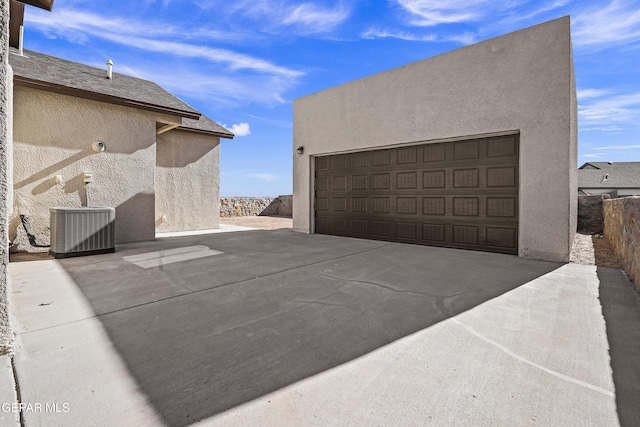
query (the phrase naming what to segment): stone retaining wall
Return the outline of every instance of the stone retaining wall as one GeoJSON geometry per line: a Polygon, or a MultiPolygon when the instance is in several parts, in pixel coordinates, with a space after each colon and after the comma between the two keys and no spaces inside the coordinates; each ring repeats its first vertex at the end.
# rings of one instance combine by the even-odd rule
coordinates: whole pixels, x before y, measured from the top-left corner
{"type": "Polygon", "coordinates": [[[579,232],[590,233],[603,233],[604,228],[603,199],[609,199],[609,195],[595,195],[593,196],[578,196],[578,216],[577,229],[579,232]]]}
{"type": "Polygon", "coordinates": [[[221,198],[220,203],[220,217],[259,216],[277,216],[292,217],[292,195],[283,195],[285,196],[257,198],[259,197],[241,197],[221,198]]]}
{"type": "Polygon", "coordinates": [[[622,262],[625,270],[631,279],[635,284],[636,290],[640,291],[640,196],[618,198],[604,201],[604,236],[608,239],[617,255],[622,262]]]}

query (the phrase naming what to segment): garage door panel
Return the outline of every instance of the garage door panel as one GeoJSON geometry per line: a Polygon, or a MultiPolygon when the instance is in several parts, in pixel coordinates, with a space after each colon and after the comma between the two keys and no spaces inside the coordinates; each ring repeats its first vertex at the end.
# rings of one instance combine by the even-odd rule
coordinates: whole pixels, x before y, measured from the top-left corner
{"type": "Polygon", "coordinates": [[[453,188],[479,188],[480,184],[479,175],[480,177],[480,172],[479,168],[474,168],[470,169],[453,169],[453,188]]]}
{"type": "Polygon", "coordinates": [[[422,197],[422,215],[436,215],[440,216],[445,215],[446,211],[446,197],[422,197]]]}
{"type": "Polygon", "coordinates": [[[487,187],[510,187],[515,188],[517,184],[516,178],[517,178],[516,170],[516,166],[508,166],[506,167],[493,167],[487,168],[487,187]]]}
{"type": "Polygon", "coordinates": [[[365,213],[365,214],[369,212],[368,205],[369,207],[369,198],[367,197],[352,197],[351,200],[351,213],[365,213]]]}
{"type": "Polygon", "coordinates": [[[517,249],[517,238],[516,240],[517,230],[512,227],[486,227],[486,245],[491,247],[498,248],[503,248],[513,250],[517,249]]]}
{"type": "Polygon", "coordinates": [[[320,177],[316,179],[316,191],[327,191],[331,190],[330,184],[329,177],[320,177]]]}
{"type": "Polygon", "coordinates": [[[374,220],[370,222],[370,232],[372,236],[382,238],[391,238],[391,221],[378,221],[374,220]]]}
{"type": "Polygon", "coordinates": [[[414,222],[398,222],[396,226],[396,235],[398,239],[405,240],[418,240],[418,224],[414,222]]]}
{"type": "Polygon", "coordinates": [[[479,243],[479,227],[474,225],[453,225],[453,243],[460,245],[470,245],[477,246],[479,243]]]}
{"type": "Polygon", "coordinates": [[[364,220],[352,219],[350,220],[351,234],[355,237],[365,237],[369,235],[368,220],[364,220]]]}
{"type": "Polygon", "coordinates": [[[429,144],[320,157],[316,158],[315,197],[316,203],[316,232],[386,240],[512,253],[517,253],[518,205],[518,136],[507,136],[436,144],[429,144]]]}
{"type": "Polygon", "coordinates": [[[486,197],[486,207],[487,217],[502,218],[509,218],[516,219],[517,213],[517,197],[513,196],[514,197],[486,197]]]}
{"type": "Polygon", "coordinates": [[[391,196],[385,197],[371,197],[371,204],[372,207],[371,211],[372,213],[385,214],[391,214],[391,196]]]}
{"type": "Polygon", "coordinates": [[[330,169],[329,168],[329,157],[317,157],[315,161],[315,167],[316,171],[321,171],[330,169]]]}
{"type": "Polygon", "coordinates": [[[367,175],[353,175],[351,178],[351,189],[354,191],[360,191],[358,190],[367,191],[369,190],[369,176],[367,175]]]}
{"type": "Polygon", "coordinates": [[[444,144],[435,144],[433,145],[426,145],[422,147],[423,153],[423,162],[426,163],[441,162],[445,161],[445,157],[446,152],[444,144]]]}
{"type": "Polygon", "coordinates": [[[346,212],[347,210],[347,198],[345,197],[333,197],[331,200],[331,210],[334,212],[346,212]]]}
{"type": "Polygon", "coordinates": [[[366,168],[370,167],[370,160],[371,154],[368,152],[364,152],[360,153],[351,153],[351,167],[355,169],[358,168],[366,168]]]}
{"type": "Polygon", "coordinates": [[[372,174],[372,190],[378,190],[391,189],[391,173],[385,173],[379,174],[372,174]]]}
{"type": "Polygon", "coordinates": [[[418,173],[414,171],[409,172],[398,172],[395,177],[396,179],[395,188],[400,189],[408,189],[413,190],[417,189],[418,173]]]}
{"type": "Polygon", "coordinates": [[[479,209],[480,202],[478,197],[452,197],[453,205],[453,216],[463,217],[467,217],[472,216],[476,217],[480,216],[479,209]]]}
{"type": "Polygon", "coordinates": [[[403,215],[413,215],[417,214],[417,197],[397,197],[396,202],[396,208],[395,213],[403,215]]]}
{"type": "Polygon", "coordinates": [[[330,210],[330,205],[329,198],[327,197],[317,197],[316,200],[316,210],[318,214],[315,216],[320,216],[322,215],[317,215],[321,212],[329,212],[330,210]]]}
{"type": "Polygon", "coordinates": [[[345,218],[335,218],[335,217],[330,219],[330,227],[332,234],[343,235],[348,235],[348,220],[345,218]]]}
{"type": "Polygon", "coordinates": [[[429,243],[439,243],[444,244],[446,241],[446,224],[428,223],[422,223],[422,239],[429,243]]]}
{"type": "Polygon", "coordinates": [[[316,216],[315,221],[315,232],[321,234],[330,234],[329,218],[316,216]]]}
{"type": "Polygon", "coordinates": [[[454,152],[453,160],[459,160],[478,159],[480,156],[480,142],[476,140],[471,141],[453,142],[454,152]]]}
{"type": "Polygon", "coordinates": [[[404,164],[414,164],[418,162],[418,147],[407,147],[405,148],[401,148],[397,150],[397,165],[404,164]]]}
{"type": "Polygon", "coordinates": [[[500,138],[492,138],[487,140],[487,157],[493,157],[516,156],[517,154],[518,146],[516,137],[502,137],[500,138]]]}
{"type": "Polygon", "coordinates": [[[380,150],[378,151],[374,151],[373,154],[372,165],[375,166],[383,166],[390,165],[391,161],[390,150],[380,150]]]}

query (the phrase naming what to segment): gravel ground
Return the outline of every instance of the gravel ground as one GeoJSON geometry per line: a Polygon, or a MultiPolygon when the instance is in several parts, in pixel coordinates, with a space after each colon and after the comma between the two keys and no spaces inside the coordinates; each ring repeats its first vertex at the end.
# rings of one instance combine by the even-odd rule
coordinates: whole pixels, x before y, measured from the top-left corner
{"type": "Polygon", "coordinates": [[[570,257],[570,262],[579,264],[590,265],[595,265],[595,259],[594,248],[592,240],[592,236],[588,235],[580,234],[576,234],[574,240],[570,257]]]}
{"type": "Polygon", "coordinates": [[[292,228],[292,218],[275,216],[246,216],[242,217],[219,218],[221,224],[240,226],[268,230],[292,228]]]}
{"type": "Polygon", "coordinates": [[[594,265],[603,267],[622,268],[622,264],[617,259],[608,241],[600,235],[590,235],[577,233],[574,239],[570,261],[577,264],[594,265]]]}

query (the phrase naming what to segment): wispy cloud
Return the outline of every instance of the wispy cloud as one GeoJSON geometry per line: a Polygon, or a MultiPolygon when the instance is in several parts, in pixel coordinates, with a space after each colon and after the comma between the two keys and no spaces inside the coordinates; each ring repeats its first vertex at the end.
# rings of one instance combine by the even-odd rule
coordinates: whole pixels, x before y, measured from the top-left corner
{"type": "Polygon", "coordinates": [[[267,124],[279,127],[292,128],[293,126],[292,121],[290,120],[283,120],[267,118],[251,114],[247,114],[247,116],[260,121],[267,124]]]}
{"type": "Polygon", "coordinates": [[[351,16],[351,9],[341,1],[336,2],[333,6],[324,6],[314,2],[301,2],[278,0],[237,0],[224,5],[226,13],[244,16],[253,20],[261,30],[270,33],[294,33],[300,35],[306,35],[328,33],[334,30],[351,16]]]}
{"type": "Polygon", "coordinates": [[[123,44],[143,50],[164,53],[177,56],[205,59],[210,62],[226,64],[230,69],[237,70],[245,69],[288,77],[298,77],[302,75],[302,72],[275,65],[268,61],[235,52],[225,49],[220,49],[186,43],[150,39],[142,37],[123,36],[109,33],[101,36],[103,38],[118,43],[123,44]]]}
{"type": "Polygon", "coordinates": [[[635,144],[637,145],[615,145],[600,147],[596,147],[593,149],[598,150],[631,150],[640,149],[640,145],[635,144]]]}
{"type": "Polygon", "coordinates": [[[574,18],[572,24],[572,34],[574,46],[580,47],[601,48],[613,45],[623,45],[640,41],[640,9],[637,2],[613,0],[605,7],[598,7],[585,10],[574,18]]]}
{"type": "Polygon", "coordinates": [[[361,34],[361,37],[366,39],[387,38],[392,38],[410,41],[434,41],[438,38],[435,34],[421,35],[417,35],[407,32],[401,31],[383,30],[371,28],[361,34]]]}
{"type": "Polygon", "coordinates": [[[193,67],[173,68],[170,73],[153,64],[136,64],[136,66],[118,66],[118,70],[123,68],[126,73],[130,75],[152,81],[174,94],[200,100],[205,105],[234,108],[253,103],[271,106],[285,103],[284,94],[296,84],[289,79],[278,76],[259,74],[236,74],[228,75],[218,72],[210,72],[193,67]]]}
{"type": "Polygon", "coordinates": [[[313,3],[303,3],[296,6],[282,18],[282,24],[296,26],[298,34],[304,34],[323,33],[330,32],[348,18],[350,14],[350,10],[344,6],[341,1],[332,8],[323,8],[313,3]]]}
{"type": "Polygon", "coordinates": [[[628,122],[637,120],[640,116],[640,92],[634,93],[607,97],[596,99],[590,103],[579,106],[578,112],[580,116],[584,121],[594,123],[628,122]]]}
{"type": "MultiPolygon", "coordinates": [[[[541,15],[551,12],[568,5],[573,0],[556,0],[547,2],[537,1],[529,3],[525,1],[519,3],[527,3],[534,7],[531,9],[525,8],[517,8],[514,12],[509,14],[508,18],[503,22],[512,25],[524,21],[528,21],[541,15]]],[[[511,2],[511,6],[520,6],[517,2],[511,2]]],[[[521,6],[527,6],[527,4],[525,4],[521,6]]]]}
{"type": "Polygon", "coordinates": [[[433,26],[441,24],[467,22],[479,20],[486,12],[485,6],[493,2],[485,0],[398,0],[397,2],[403,9],[409,13],[411,17],[409,22],[411,25],[424,26],[433,26]]]}
{"type": "Polygon", "coordinates": [[[279,177],[275,174],[271,173],[251,173],[247,176],[263,181],[268,182],[272,182],[276,181],[279,177]]]}
{"type": "Polygon", "coordinates": [[[104,18],[93,14],[69,10],[62,10],[57,16],[51,16],[39,14],[31,17],[31,24],[40,29],[46,31],[66,33],[67,29],[143,50],[165,53],[178,56],[203,58],[215,63],[224,63],[233,69],[251,69],[257,71],[293,77],[302,76],[301,72],[274,65],[268,61],[224,49],[214,48],[188,43],[167,40],[181,31],[168,25],[149,25],[143,22],[114,18],[104,18]]]}
{"type": "Polygon", "coordinates": [[[582,128],[579,130],[587,132],[591,131],[610,132],[617,132],[623,130],[623,128],[616,126],[606,126],[602,127],[596,127],[582,128]]]}
{"type": "Polygon", "coordinates": [[[171,64],[172,72],[168,74],[163,63],[145,66],[143,57],[135,64],[126,64],[117,71],[128,69],[133,75],[151,80],[179,95],[185,95],[206,100],[215,100],[227,105],[238,102],[257,102],[269,105],[285,102],[282,95],[297,84],[298,78],[305,74],[301,71],[278,65],[270,61],[227,49],[202,45],[197,41],[188,40],[180,34],[190,34],[187,38],[193,37],[194,33],[207,33],[215,39],[218,32],[206,29],[187,29],[176,27],[169,23],[154,22],[150,23],[128,18],[100,16],[71,9],[62,8],[51,14],[34,13],[28,15],[31,27],[55,36],[64,37],[75,43],[81,43],[90,38],[99,38],[124,46],[147,52],[159,53],[167,58],[166,64],[171,64]],[[190,61],[190,65],[180,65],[178,57],[190,61]]]}
{"type": "Polygon", "coordinates": [[[587,89],[577,90],[577,98],[580,99],[585,99],[601,97],[611,92],[608,92],[610,91],[600,89],[596,89],[590,88],[591,89],[587,89]]]}
{"type": "Polygon", "coordinates": [[[199,39],[206,38],[210,40],[225,41],[225,42],[246,40],[251,36],[247,33],[217,30],[209,28],[191,28],[187,31],[171,22],[163,21],[152,21],[118,17],[110,17],[68,8],[54,8],[53,12],[48,12],[37,10],[30,10],[30,13],[25,15],[25,21],[31,26],[53,35],[57,34],[67,37],[70,31],[95,35],[99,32],[104,33],[115,33],[123,35],[143,35],[150,38],[165,37],[176,39],[199,39]]]}
{"type": "Polygon", "coordinates": [[[387,38],[394,38],[408,41],[425,42],[456,42],[465,45],[471,44],[477,41],[473,33],[468,32],[447,36],[433,34],[419,35],[404,31],[384,30],[374,28],[370,28],[361,34],[361,37],[366,39],[387,38]]]}
{"type": "Polygon", "coordinates": [[[579,157],[590,158],[600,158],[605,156],[605,153],[587,153],[589,154],[584,154],[579,157]]]}
{"type": "Polygon", "coordinates": [[[227,129],[234,133],[234,135],[239,137],[248,135],[251,133],[249,124],[245,122],[241,122],[243,123],[234,124],[230,126],[224,125],[226,124],[222,124],[220,125],[227,129]]]}

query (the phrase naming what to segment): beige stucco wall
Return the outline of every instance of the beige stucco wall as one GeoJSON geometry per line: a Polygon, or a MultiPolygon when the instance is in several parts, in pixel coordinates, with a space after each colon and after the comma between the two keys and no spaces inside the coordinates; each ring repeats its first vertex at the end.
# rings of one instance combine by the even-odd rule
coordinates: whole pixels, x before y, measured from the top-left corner
{"type": "Polygon", "coordinates": [[[7,130],[6,153],[6,178],[7,182],[6,189],[6,198],[5,202],[7,207],[7,216],[11,215],[13,211],[13,71],[12,67],[8,64],[7,73],[7,100],[8,104],[7,115],[7,130]]]}
{"type": "Polygon", "coordinates": [[[568,261],[577,216],[577,127],[575,82],[573,74],[569,18],[565,17],[320,92],[294,101],[294,145],[293,150],[294,208],[293,218],[295,231],[312,232],[312,156],[406,144],[432,142],[512,132],[520,132],[520,168],[519,257],[568,261]],[[294,154],[297,146],[304,146],[304,155],[294,154]]]}
{"type": "Polygon", "coordinates": [[[155,186],[156,195],[155,202],[155,216],[156,232],[193,230],[218,228],[220,215],[219,181],[220,173],[220,139],[214,136],[179,130],[173,130],[157,136],[155,186]]]}
{"type": "Polygon", "coordinates": [[[93,207],[110,206],[116,208],[116,243],[155,239],[154,213],[155,207],[154,188],[156,121],[179,122],[181,119],[130,108],[16,86],[14,92],[14,209],[9,229],[11,241],[17,240],[20,250],[35,250],[24,237],[20,219],[20,214],[28,216],[30,226],[38,244],[49,244],[49,208],[57,206],[78,207],[87,205],[93,207]],[[106,143],[106,152],[95,153],[90,146],[97,140],[106,143]],[[93,173],[93,182],[85,185],[83,172],[93,173]],[[55,175],[62,175],[62,184],[56,184],[55,175]]]}
{"type": "Polygon", "coordinates": [[[12,81],[8,59],[8,40],[9,0],[0,0],[0,81],[0,356],[12,350],[13,344],[13,337],[9,317],[7,282],[8,252],[8,236],[7,232],[8,218],[8,203],[7,199],[9,180],[9,159],[8,146],[10,142],[11,104],[10,105],[12,81]]]}

